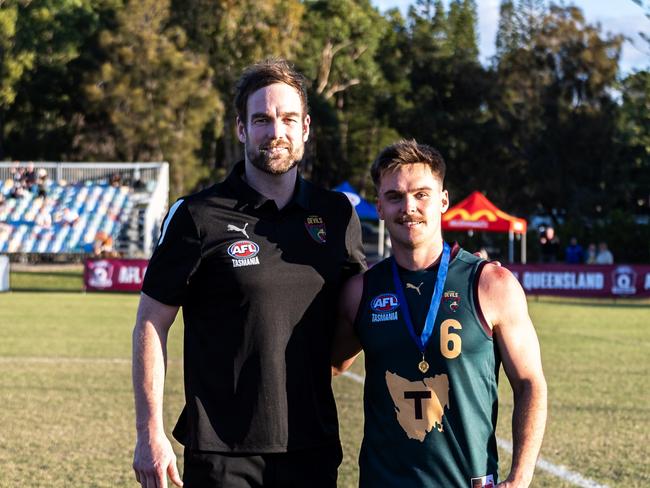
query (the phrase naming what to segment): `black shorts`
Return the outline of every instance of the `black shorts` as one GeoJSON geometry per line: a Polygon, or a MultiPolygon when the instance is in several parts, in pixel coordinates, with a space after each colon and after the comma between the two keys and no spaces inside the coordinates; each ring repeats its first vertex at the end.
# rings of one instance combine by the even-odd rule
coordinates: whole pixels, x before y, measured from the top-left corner
{"type": "Polygon", "coordinates": [[[341,445],[337,443],[330,446],[279,453],[261,454],[257,455],[221,453],[190,450],[186,448],[184,452],[184,468],[183,479],[185,488],[254,488],[258,487],[271,488],[337,488],[337,471],[342,459],[341,445]]]}

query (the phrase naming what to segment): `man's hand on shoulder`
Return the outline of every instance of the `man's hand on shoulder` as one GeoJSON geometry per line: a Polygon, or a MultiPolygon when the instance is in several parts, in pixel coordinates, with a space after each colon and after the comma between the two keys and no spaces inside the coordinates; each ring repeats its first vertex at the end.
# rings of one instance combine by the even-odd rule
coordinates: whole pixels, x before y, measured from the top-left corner
{"type": "Polygon", "coordinates": [[[141,484],[143,488],[156,487],[167,488],[167,475],[176,486],[182,487],[183,483],[180,477],[176,464],[177,458],[173,451],[170,441],[163,433],[152,437],[143,434],[138,436],[134,454],[133,468],[135,472],[136,480],[141,484]]]}
{"type": "Polygon", "coordinates": [[[489,258],[486,258],[484,254],[480,251],[476,251],[478,252],[474,252],[473,255],[480,258],[484,258],[486,259],[488,264],[493,264],[497,266],[501,266],[502,265],[500,261],[496,260],[489,260],[489,258]]]}

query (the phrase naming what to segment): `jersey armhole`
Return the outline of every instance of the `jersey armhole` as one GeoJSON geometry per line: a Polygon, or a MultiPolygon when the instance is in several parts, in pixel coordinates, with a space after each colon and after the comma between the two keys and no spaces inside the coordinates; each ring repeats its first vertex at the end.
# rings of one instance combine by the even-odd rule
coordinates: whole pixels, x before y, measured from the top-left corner
{"type": "Polygon", "coordinates": [[[479,294],[479,283],[481,274],[486,264],[488,264],[488,261],[481,261],[477,266],[474,276],[473,287],[473,299],[477,317],[483,328],[488,337],[492,337],[493,332],[486,319],[480,305],[479,294]]]}

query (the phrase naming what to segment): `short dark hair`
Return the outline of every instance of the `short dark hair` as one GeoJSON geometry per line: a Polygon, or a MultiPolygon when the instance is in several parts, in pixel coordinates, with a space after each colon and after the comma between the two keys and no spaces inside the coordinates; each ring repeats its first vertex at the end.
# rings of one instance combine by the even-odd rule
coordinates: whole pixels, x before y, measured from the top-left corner
{"type": "Polygon", "coordinates": [[[292,64],[283,59],[269,58],[250,66],[245,69],[236,84],[235,100],[234,100],[236,112],[240,120],[245,124],[247,117],[247,102],[250,95],[256,91],[267,86],[277,83],[283,83],[295,88],[300,97],[303,111],[303,118],[308,112],[307,85],[306,78],[300,73],[295,68],[292,64]]]}
{"type": "Polygon", "coordinates": [[[401,140],[383,149],[373,163],[371,169],[371,176],[376,187],[379,188],[381,177],[384,172],[396,170],[401,165],[421,163],[428,165],[434,175],[438,176],[443,186],[446,170],[446,164],[440,152],[431,146],[423,144],[419,144],[414,140],[401,140]]]}

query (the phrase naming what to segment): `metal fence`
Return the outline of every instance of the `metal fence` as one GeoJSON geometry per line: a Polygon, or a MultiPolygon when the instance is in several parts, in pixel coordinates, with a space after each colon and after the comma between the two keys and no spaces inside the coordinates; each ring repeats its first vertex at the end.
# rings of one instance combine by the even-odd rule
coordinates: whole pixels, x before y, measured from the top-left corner
{"type": "Polygon", "coordinates": [[[43,162],[39,161],[15,162],[0,162],[0,187],[6,179],[12,179],[17,168],[32,168],[37,171],[45,170],[49,179],[60,184],[74,185],[89,182],[100,184],[108,184],[117,180],[119,184],[133,188],[140,196],[139,201],[144,203],[146,208],[142,213],[142,236],[138,246],[140,255],[148,256],[152,250],[158,230],[168,206],[169,180],[169,165],[165,162],[141,162],[127,163],[105,162],[43,162]]]}
{"type": "Polygon", "coordinates": [[[0,182],[10,178],[17,167],[27,168],[33,165],[35,170],[45,169],[52,180],[58,182],[62,181],[72,184],[88,181],[100,183],[105,182],[118,175],[122,183],[130,186],[139,181],[147,185],[154,185],[158,178],[162,167],[168,163],[160,162],[145,162],[125,163],[103,162],[0,162],[0,182]]]}

